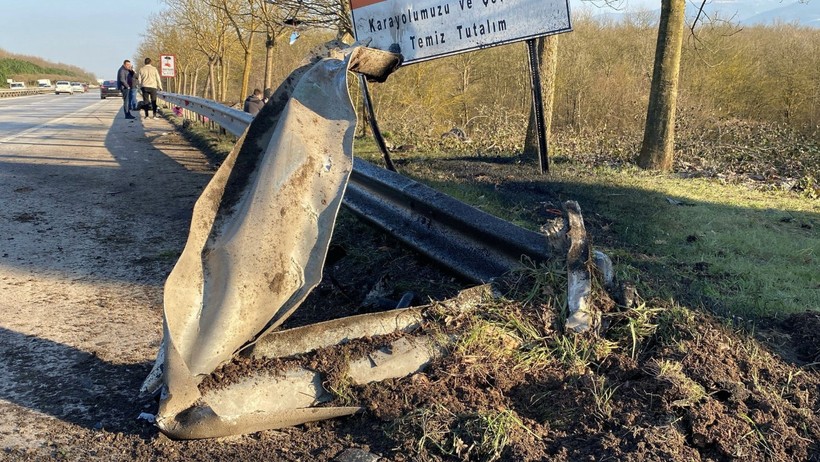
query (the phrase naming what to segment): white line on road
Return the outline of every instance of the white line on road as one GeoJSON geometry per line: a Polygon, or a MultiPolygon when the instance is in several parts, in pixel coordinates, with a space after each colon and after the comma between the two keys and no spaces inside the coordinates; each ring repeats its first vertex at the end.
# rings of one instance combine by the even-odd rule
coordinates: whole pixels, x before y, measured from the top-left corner
{"type": "Polygon", "coordinates": [[[84,107],[76,111],[58,118],[51,120],[31,128],[27,129],[15,134],[5,138],[0,139],[0,143],[5,143],[12,140],[45,127],[51,124],[53,124],[74,116],[82,112],[91,109],[100,104],[105,100],[101,100],[89,106],[84,107]]]}

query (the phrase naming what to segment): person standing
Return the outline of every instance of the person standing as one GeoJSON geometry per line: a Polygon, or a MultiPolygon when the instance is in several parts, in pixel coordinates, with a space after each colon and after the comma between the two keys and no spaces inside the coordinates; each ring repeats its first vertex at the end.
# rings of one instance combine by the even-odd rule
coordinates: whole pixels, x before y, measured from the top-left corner
{"type": "Polygon", "coordinates": [[[262,108],[264,104],[262,100],[262,93],[260,89],[255,89],[252,95],[248,96],[244,102],[243,110],[248,113],[254,116],[259,113],[262,108]]]}
{"type": "Polygon", "coordinates": [[[151,58],[145,58],[144,65],[138,72],[138,80],[142,89],[143,105],[146,118],[148,117],[148,112],[149,108],[148,104],[149,100],[152,111],[152,118],[155,119],[157,111],[157,92],[162,90],[161,78],[158,71],[151,63],[151,58]]]}
{"type": "Polygon", "coordinates": [[[128,102],[131,86],[129,83],[129,71],[131,68],[131,61],[126,59],[123,64],[119,69],[117,73],[117,89],[121,91],[123,102],[123,108],[126,119],[136,119],[130,112],[129,101],[128,102]]]}
{"type": "Polygon", "coordinates": [[[130,86],[129,95],[129,110],[133,110],[137,109],[137,87],[136,72],[134,71],[133,66],[129,71],[129,80],[128,82],[130,86]]]}

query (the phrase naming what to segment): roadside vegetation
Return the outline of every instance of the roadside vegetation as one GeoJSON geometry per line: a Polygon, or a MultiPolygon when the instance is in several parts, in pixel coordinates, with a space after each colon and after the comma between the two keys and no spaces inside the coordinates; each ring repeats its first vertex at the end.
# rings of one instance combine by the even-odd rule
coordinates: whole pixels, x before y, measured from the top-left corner
{"type": "Polygon", "coordinates": [[[8,78],[36,87],[36,80],[41,79],[59,80],[66,79],[75,79],[88,82],[96,82],[95,76],[75,66],[50,62],[37,57],[16,54],[0,49],[0,81],[5,82],[8,78]]]}
{"type": "MultiPolygon", "coordinates": [[[[618,280],[634,283],[638,294],[634,303],[621,305],[596,284],[593,300],[604,315],[600,335],[574,335],[564,332],[567,281],[561,260],[537,264],[529,261],[476,298],[452,297],[453,286],[430,299],[424,330],[433,333],[446,353],[420,374],[363,386],[351,385],[337,363],[325,386],[341,404],[360,403],[366,413],[338,422],[319,422],[285,435],[293,458],[309,441],[344,440],[396,461],[595,460],[817,460],[820,455],[820,346],[816,333],[820,327],[820,232],[820,83],[819,30],[783,25],[739,30],[728,24],[703,26],[684,46],[674,166],[670,173],[647,172],[635,166],[644,124],[656,28],[655,20],[638,14],[623,24],[604,24],[576,17],[574,33],[561,36],[548,176],[538,174],[533,160],[521,154],[529,109],[528,77],[522,45],[491,49],[401,69],[383,85],[372,88],[380,122],[400,172],[519,225],[536,230],[560,212],[564,200],[578,200],[594,247],[613,257],[618,280]]],[[[327,271],[339,278],[366,266],[366,275],[347,285],[327,282],[308,303],[316,313],[343,305],[333,301],[335,286],[365,288],[346,293],[346,303],[356,307],[372,282],[387,281],[397,286],[422,272],[394,252],[398,246],[343,215],[333,237],[352,256],[327,271]]],[[[328,37],[306,34],[291,50],[276,46],[283,76],[298,59],[292,54],[328,37]]],[[[356,155],[380,165],[381,156],[367,135],[356,139],[356,155]]],[[[239,101],[236,69],[223,101],[239,101]]],[[[261,64],[254,64],[250,87],[261,84],[261,64]]],[[[277,435],[264,433],[253,438],[275,443],[277,435]]],[[[424,273],[425,280],[455,282],[424,273]]]]}
{"type": "MultiPolygon", "coordinates": [[[[489,461],[582,460],[607,456],[625,460],[813,460],[820,451],[819,345],[816,332],[820,325],[816,271],[819,246],[817,198],[773,183],[645,172],[628,163],[601,164],[595,156],[555,154],[550,175],[542,176],[516,154],[472,155],[442,150],[432,154],[392,153],[400,171],[491,213],[535,230],[560,209],[562,200],[579,200],[594,246],[613,257],[618,279],[635,283],[640,296],[632,306],[619,306],[602,288],[595,286],[594,304],[603,311],[603,328],[599,336],[566,334],[563,329],[567,281],[561,258],[544,265],[525,261],[522,269],[499,280],[495,297],[486,291],[452,298],[454,280],[424,269],[423,259],[402,253],[399,245],[342,213],[331,244],[342,247],[347,255],[326,269],[326,279],[294,316],[298,324],[315,322],[332,312],[358,313],[369,289],[385,281],[393,295],[413,289],[423,302],[432,298],[425,327],[447,353],[419,374],[364,386],[350,385],[343,365],[316,362],[329,369],[326,389],[337,397],[335,405],[360,404],[367,410],[360,416],[308,425],[281,438],[275,432],[255,435],[248,446],[285,445],[295,461],[312,446],[330,447],[337,438],[395,461],[489,461]]],[[[215,158],[225,155],[231,144],[222,135],[200,128],[196,135],[207,140],[215,158]]],[[[369,138],[356,139],[356,154],[378,164],[382,158],[369,138]]],[[[354,341],[329,356],[357,359],[344,351],[363,351],[354,341]]],[[[185,443],[184,450],[215,451],[219,446],[185,443]]],[[[327,450],[317,460],[331,460],[336,452],[327,450]]],[[[379,346],[381,338],[367,340],[379,346]]]]}

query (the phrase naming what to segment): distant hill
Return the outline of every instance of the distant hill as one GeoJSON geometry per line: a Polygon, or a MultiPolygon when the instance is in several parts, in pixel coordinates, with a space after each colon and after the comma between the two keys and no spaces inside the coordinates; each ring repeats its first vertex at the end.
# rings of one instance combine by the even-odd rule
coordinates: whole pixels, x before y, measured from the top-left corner
{"type": "Polygon", "coordinates": [[[37,57],[18,55],[0,49],[0,87],[4,87],[7,79],[25,82],[33,86],[37,79],[46,79],[57,80],[62,79],[95,82],[96,79],[94,75],[78,67],[59,63],[53,63],[37,57]]]}

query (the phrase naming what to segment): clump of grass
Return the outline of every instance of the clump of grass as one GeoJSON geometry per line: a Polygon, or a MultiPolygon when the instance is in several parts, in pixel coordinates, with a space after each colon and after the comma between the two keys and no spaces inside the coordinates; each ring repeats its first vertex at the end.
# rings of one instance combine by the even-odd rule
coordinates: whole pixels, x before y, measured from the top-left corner
{"type": "Polygon", "coordinates": [[[438,460],[437,455],[451,456],[455,454],[457,445],[451,429],[456,418],[455,414],[442,405],[433,405],[433,406],[416,409],[393,421],[386,431],[389,436],[397,441],[413,441],[413,446],[407,449],[414,453],[415,459],[422,462],[438,460]]]}
{"type": "Polygon", "coordinates": [[[521,341],[502,325],[483,319],[477,319],[466,334],[460,337],[454,350],[464,358],[479,357],[484,361],[488,360],[495,361],[505,361],[513,357],[515,351],[519,348],[521,341]]]}
{"type": "Polygon", "coordinates": [[[353,382],[346,374],[328,381],[323,384],[324,388],[334,396],[334,401],[340,406],[353,406],[358,404],[353,389],[353,382]]]}
{"type": "Polygon", "coordinates": [[[551,344],[552,348],[552,356],[559,362],[569,368],[570,372],[581,373],[587,370],[592,362],[601,360],[611,354],[617,346],[617,344],[606,339],[583,335],[558,335],[551,344]]]}
{"type": "Polygon", "coordinates": [[[671,306],[659,312],[657,318],[657,326],[654,337],[654,341],[663,346],[677,346],[682,349],[681,340],[693,338],[693,333],[696,327],[695,316],[691,310],[674,303],[671,306]]]}
{"type": "Polygon", "coordinates": [[[509,296],[521,302],[525,306],[547,306],[560,309],[566,306],[566,297],[567,275],[565,264],[562,259],[553,259],[545,263],[537,263],[525,256],[521,260],[522,266],[515,270],[509,275],[510,285],[509,296]]]}
{"type": "Polygon", "coordinates": [[[607,377],[601,376],[592,376],[589,388],[595,404],[595,408],[594,415],[601,420],[607,420],[611,418],[613,410],[612,397],[619,386],[608,383],[607,377]]]}
{"type": "Polygon", "coordinates": [[[472,447],[468,448],[467,454],[460,454],[460,456],[471,456],[470,458],[489,462],[501,459],[504,450],[508,445],[514,433],[518,431],[525,431],[536,437],[523,423],[514,412],[508,409],[485,413],[479,413],[465,420],[463,427],[473,437],[474,443],[472,447]]]}
{"type": "Polygon", "coordinates": [[[776,456],[766,436],[753,419],[745,413],[741,412],[739,414],[740,418],[751,426],[751,430],[742,436],[741,439],[745,439],[749,437],[752,437],[759,448],[763,452],[770,458],[776,456]]]}
{"type": "Polygon", "coordinates": [[[542,367],[552,360],[545,332],[535,325],[534,320],[522,312],[518,304],[503,302],[487,303],[481,309],[464,314],[461,323],[463,333],[458,336],[453,350],[469,363],[481,368],[501,368],[512,367],[513,369],[542,367]]]}
{"type": "Polygon", "coordinates": [[[415,410],[394,421],[387,429],[387,435],[399,441],[414,441],[410,449],[413,453],[413,460],[426,461],[440,460],[439,456],[453,457],[462,460],[473,460],[487,462],[499,461],[516,434],[526,433],[538,438],[521,420],[512,410],[508,409],[464,413],[459,415],[439,404],[415,410]]]}
{"type": "Polygon", "coordinates": [[[660,359],[654,359],[649,362],[646,367],[647,372],[657,379],[671,384],[677,391],[681,397],[670,403],[672,407],[690,407],[697,403],[707,396],[705,389],[701,385],[690,378],[683,372],[681,363],[672,360],[660,359]]]}
{"type": "Polygon", "coordinates": [[[653,334],[657,331],[658,325],[655,320],[664,309],[649,307],[644,302],[636,307],[628,309],[627,311],[607,314],[606,316],[610,321],[612,326],[607,335],[620,344],[625,350],[629,352],[632,359],[637,359],[642,343],[653,334]]]}

